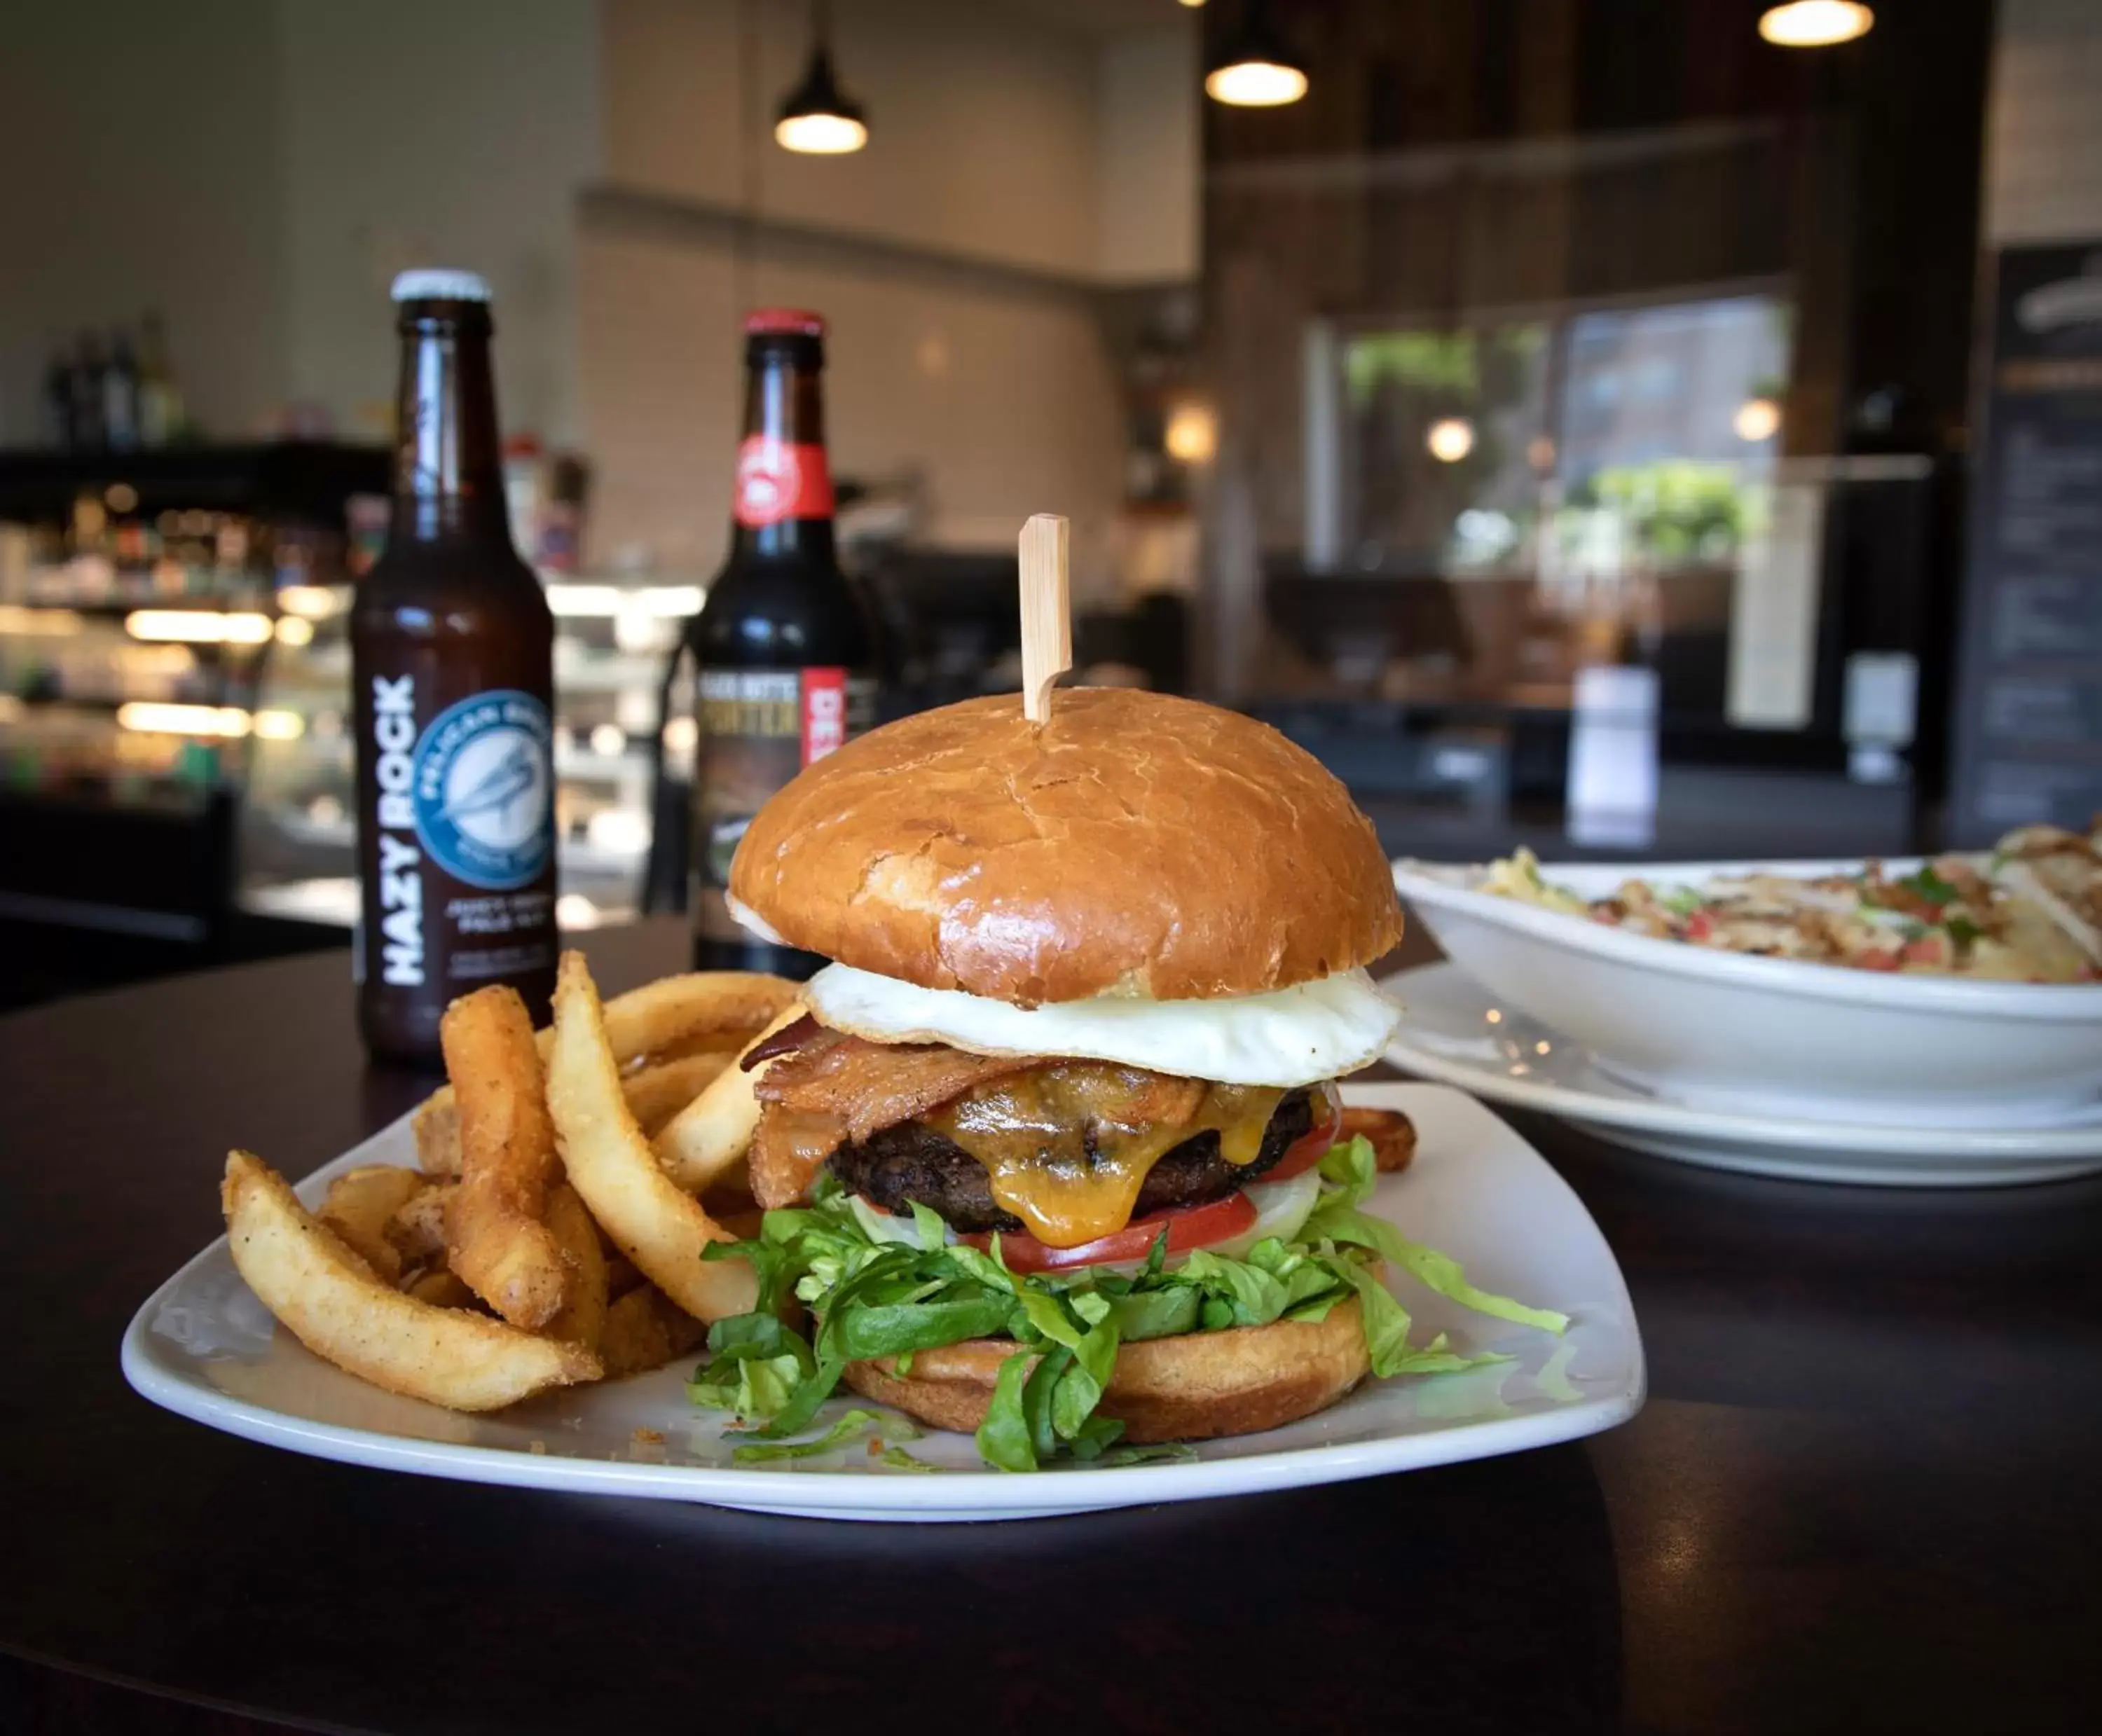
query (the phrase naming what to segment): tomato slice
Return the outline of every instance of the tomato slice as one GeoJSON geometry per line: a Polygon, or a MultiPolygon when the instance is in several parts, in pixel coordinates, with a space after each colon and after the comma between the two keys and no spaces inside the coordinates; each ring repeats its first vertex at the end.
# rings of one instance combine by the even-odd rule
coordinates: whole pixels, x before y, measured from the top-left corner
{"type": "MultiPolygon", "coordinates": [[[[1088,1264],[1145,1260],[1164,1226],[1167,1227],[1169,1254],[1183,1253],[1232,1238],[1248,1229],[1257,1217],[1257,1207],[1244,1192],[1237,1191],[1216,1202],[1150,1214],[1110,1234],[1072,1247],[1054,1247],[1022,1232],[1000,1233],[1001,1257],[1012,1271],[1025,1274],[1067,1269],[1088,1264]]],[[[991,1234],[980,1232],[960,1238],[982,1250],[990,1247],[991,1234]]]]}
{"type": "Polygon", "coordinates": [[[1287,1148],[1280,1160],[1257,1178],[1262,1184],[1291,1180],[1315,1166],[1336,1142],[1341,1127],[1342,1108],[1339,1095],[1331,1087],[1324,1092],[1325,1118],[1287,1148]]]}

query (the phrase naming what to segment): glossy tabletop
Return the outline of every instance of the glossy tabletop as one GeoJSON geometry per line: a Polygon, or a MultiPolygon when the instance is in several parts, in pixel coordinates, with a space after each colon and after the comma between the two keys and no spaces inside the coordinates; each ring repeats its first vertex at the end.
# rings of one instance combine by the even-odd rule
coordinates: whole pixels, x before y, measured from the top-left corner
{"type": "MultiPolygon", "coordinates": [[[[167,1695],[315,1728],[409,1733],[672,1729],[1205,1731],[1245,1729],[1457,1731],[2064,1731],[2102,1720],[2102,1180],[1983,1193],[1883,1193],[1686,1171],[1519,1118],[1590,1205],[1625,1268],[1646,1339],[1652,1398],[1634,1422],[1594,1440],[1507,1459],[1281,1495],[985,1527],[865,1526],[520,1492],[359,1470],[254,1446],[153,1410],[119,1376],[118,1337],[142,1297],[219,1229],[215,1184],[229,1143],[301,1175],[414,1104],[428,1082],[366,1069],[353,1039],[346,957],[339,952],[183,979],[0,1019],[0,1273],[10,1329],[0,1400],[0,1465],[9,1505],[0,1593],[0,1650],[167,1695]]],[[[588,948],[609,990],[679,967],[680,932],[663,922],[596,937],[588,948]]]]}

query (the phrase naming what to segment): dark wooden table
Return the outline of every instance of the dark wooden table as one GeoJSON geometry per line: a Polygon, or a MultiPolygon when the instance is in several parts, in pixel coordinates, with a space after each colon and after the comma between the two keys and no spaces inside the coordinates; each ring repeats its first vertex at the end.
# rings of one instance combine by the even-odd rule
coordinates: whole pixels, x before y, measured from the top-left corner
{"type": "MultiPolygon", "coordinates": [[[[413,1732],[1053,1729],[1084,1733],[1331,1729],[1456,1732],[2075,1731],[2102,1719],[2102,1183],[1945,1194],[1833,1189],[1707,1174],[1624,1154],[1530,1118],[1519,1124],[1581,1193],[1626,1269],[1648,1351],[1652,1398],[1637,1420],[1603,1437],[1514,1457],[1298,1493],[987,1527],[861,1526],[508,1490],[351,1468],[249,1445],[153,1410],[118,1375],[118,1337],[144,1295],[219,1229],[215,1182],[231,1141],[302,1175],[409,1106],[424,1083],[365,1068],[353,1040],[344,955],[335,953],[175,981],[0,1021],[0,1270],[7,1284],[0,1648],[61,1671],[0,1669],[0,1730],[247,1729],[78,1683],[78,1676],[317,1729],[413,1732]]],[[[659,923],[603,937],[590,950],[613,989],[678,966],[680,936],[659,923]]]]}

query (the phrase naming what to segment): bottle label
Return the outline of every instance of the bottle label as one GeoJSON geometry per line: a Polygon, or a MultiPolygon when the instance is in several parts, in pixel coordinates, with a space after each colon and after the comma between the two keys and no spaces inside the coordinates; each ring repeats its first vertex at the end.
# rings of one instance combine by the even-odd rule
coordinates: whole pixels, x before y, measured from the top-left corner
{"type": "Polygon", "coordinates": [[[423,732],[414,751],[410,793],[416,835],[435,862],[460,882],[490,891],[515,891],[539,878],[552,850],[552,729],[547,707],[534,695],[512,689],[472,695],[441,711],[423,732]]]}
{"type": "Polygon", "coordinates": [[[530,692],[498,689],[461,698],[419,724],[443,696],[444,675],[436,658],[421,653],[397,662],[398,674],[360,673],[361,782],[366,881],[356,940],[356,980],[393,989],[457,993],[457,986],[518,977],[552,967],[555,957],[551,736],[547,706],[530,692]]]}
{"type": "Polygon", "coordinates": [[[703,670],[699,677],[700,734],[695,763],[692,899],[696,932],[704,938],[733,941],[744,937],[724,901],[731,860],[752,817],[765,802],[800,770],[873,726],[876,698],[876,680],[835,666],[780,670],[703,670]]]}
{"type": "Polygon", "coordinates": [[[834,513],[834,496],[825,446],[817,443],[792,444],[768,434],[747,436],[740,446],[737,464],[734,516],[738,525],[759,527],[791,519],[828,518],[834,513]]]}

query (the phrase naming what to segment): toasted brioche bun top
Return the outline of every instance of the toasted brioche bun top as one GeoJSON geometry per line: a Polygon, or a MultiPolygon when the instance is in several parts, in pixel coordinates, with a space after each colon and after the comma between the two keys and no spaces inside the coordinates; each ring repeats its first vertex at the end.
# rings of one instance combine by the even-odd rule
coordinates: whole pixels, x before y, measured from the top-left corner
{"type": "Polygon", "coordinates": [[[1173,999],[1263,994],[1367,964],[1396,943],[1402,922],[1390,871],[1372,826],[1332,774],[1278,732],[1244,715],[1182,698],[1131,689],[1058,690],[1046,724],[1027,722],[1017,695],[987,697],[917,715],[874,730],[806,768],[769,800],[749,826],[731,866],[730,894],[787,942],[884,976],[1032,1006],[1113,993],[1173,999]]]}

